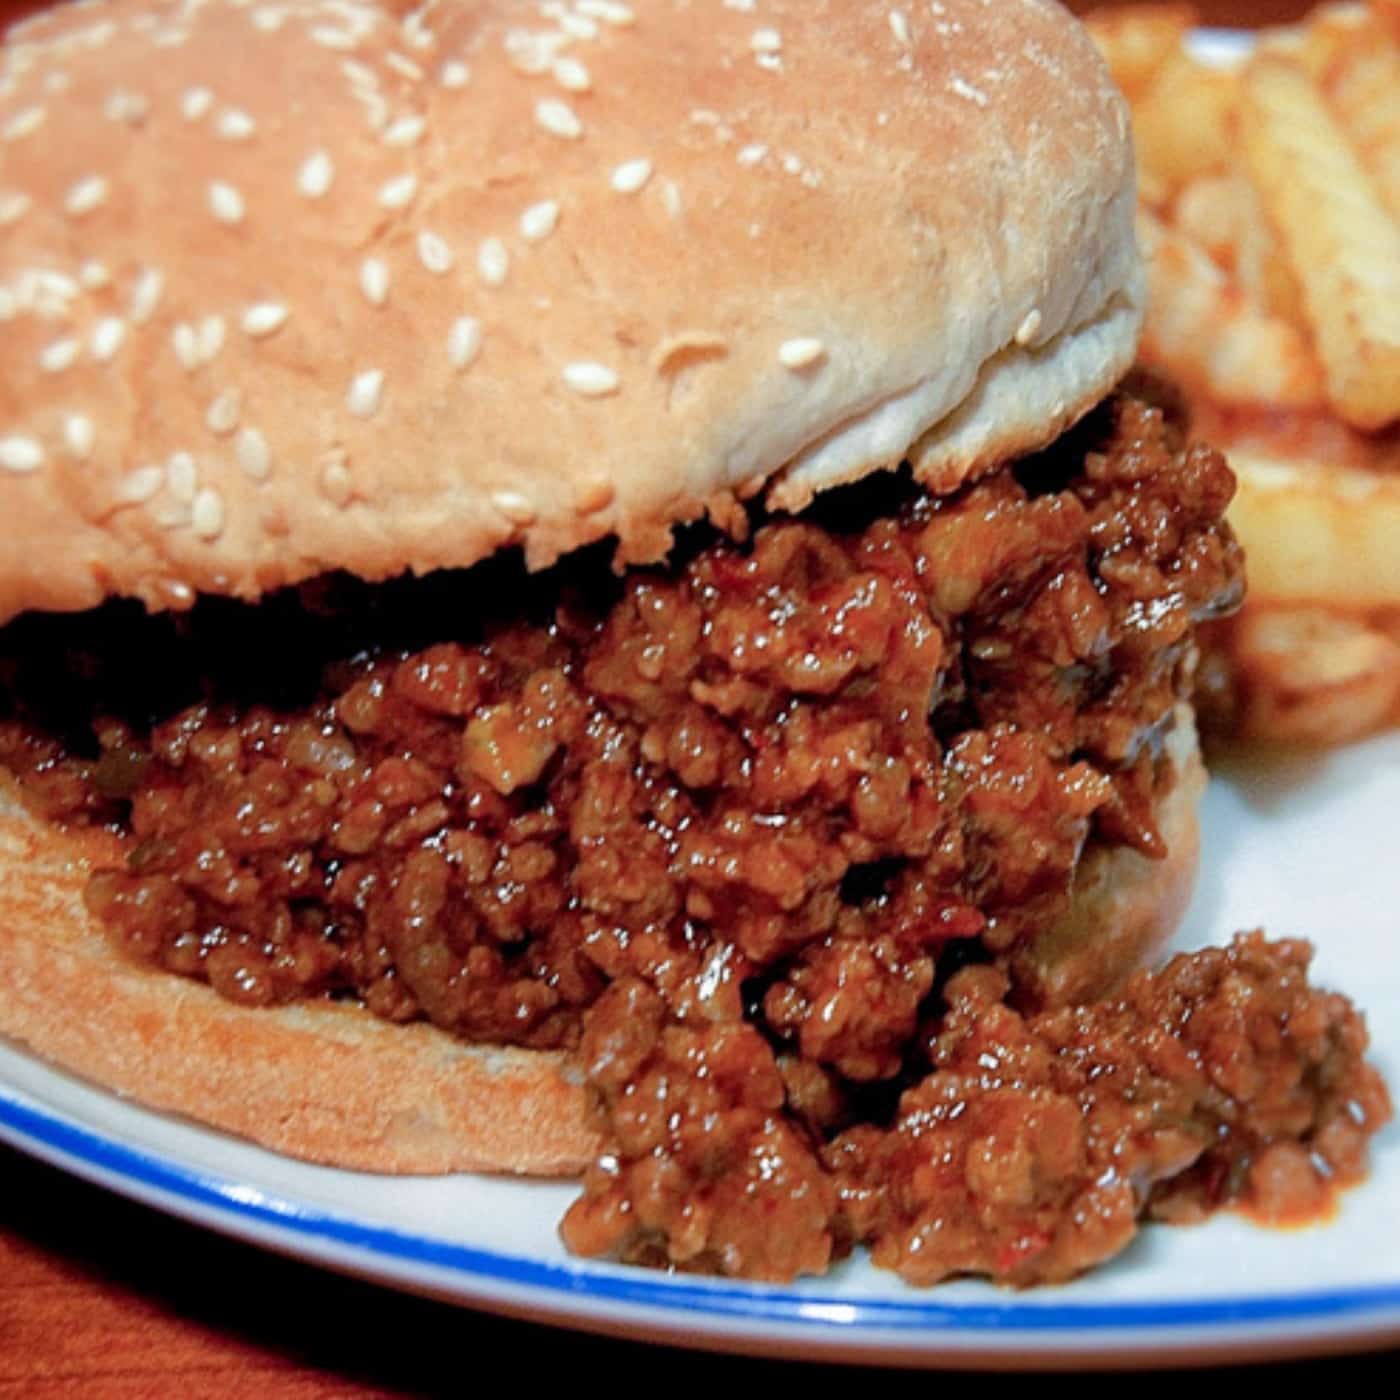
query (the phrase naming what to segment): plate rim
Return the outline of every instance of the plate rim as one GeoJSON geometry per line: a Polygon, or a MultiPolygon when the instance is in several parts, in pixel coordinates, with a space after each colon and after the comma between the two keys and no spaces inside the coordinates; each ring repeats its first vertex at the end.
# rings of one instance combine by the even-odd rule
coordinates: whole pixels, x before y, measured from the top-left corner
{"type": "Polygon", "coordinates": [[[466,1244],[356,1219],[125,1142],[0,1081],[0,1139],[107,1188],[241,1238],[406,1286],[434,1282],[434,1294],[484,1306],[509,1301],[496,1291],[547,1304],[562,1322],[585,1326],[641,1308],[679,1328],[701,1320],[731,1337],[774,1326],[807,1339],[822,1328],[834,1339],[945,1351],[1019,1338],[1024,1348],[1035,1340],[1062,1349],[1089,1341],[1119,1350],[1170,1349],[1186,1338],[1199,1347],[1275,1339],[1281,1331],[1300,1345],[1400,1332],[1400,1279],[1390,1283],[1193,1298],[1034,1302],[1017,1293],[981,1301],[943,1301],[935,1291],[905,1298],[862,1298],[731,1281],[689,1279],[601,1264],[558,1262],[466,1244]]]}

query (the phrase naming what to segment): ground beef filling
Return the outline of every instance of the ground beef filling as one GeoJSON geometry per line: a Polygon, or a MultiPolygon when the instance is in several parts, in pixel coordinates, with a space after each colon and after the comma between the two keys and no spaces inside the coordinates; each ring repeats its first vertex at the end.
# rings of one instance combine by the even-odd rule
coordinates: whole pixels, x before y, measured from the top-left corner
{"type": "Polygon", "coordinates": [[[424,1019],[467,1039],[577,1052],[594,1086],[612,1144],[563,1227],[574,1250],[775,1278],[819,1270],[858,1238],[911,1279],[968,1271],[1024,1282],[1073,1274],[1121,1243],[1161,1176],[1185,1172],[1210,1202],[1245,1190],[1286,1119],[1296,1141],[1369,1095],[1359,1027],[1338,1005],[1313,1039],[1289,1038],[1302,988],[1295,953],[1249,952],[1262,1009],[1241,1032],[1251,1046],[1271,1025],[1308,1115],[1233,1098],[1165,1028],[1150,1043],[1169,984],[1071,1024],[1034,1008],[1017,966],[1027,942],[1062,911],[1085,847],[1122,845],[1161,855],[1152,809],[1173,779],[1161,745],[1175,702],[1190,688],[1194,624],[1237,603],[1241,560],[1221,517],[1233,483],[1216,453],[1181,448],[1156,412],[1120,397],[1046,453],[939,500],[900,478],[832,497],[803,519],[759,522],[750,540],[689,539],[670,568],[615,578],[585,558],[534,581],[496,563],[457,577],[376,588],[331,580],[252,610],[205,602],[184,619],[97,618],[12,624],[0,662],[13,713],[0,724],[0,753],[39,810],[56,819],[111,823],[129,835],[127,865],[93,875],[88,904],[128,950],[251,1006],[316,996],[352,997],[390,1020],[424,1019]],[[993,1085],[985,1057],[1017,1066],[993,1085]]]}

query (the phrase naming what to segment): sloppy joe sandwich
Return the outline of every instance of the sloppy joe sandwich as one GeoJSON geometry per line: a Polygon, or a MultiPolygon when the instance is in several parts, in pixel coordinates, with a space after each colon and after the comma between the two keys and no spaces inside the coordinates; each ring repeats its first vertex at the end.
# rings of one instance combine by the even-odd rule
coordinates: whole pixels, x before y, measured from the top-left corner
{"type": "Polygon", "coordinates": [[[1143,1212],[1182,1215],[1273,1181],[1353,1176],[1386,1103],[1355,1011],[1305,984],[1306,949],[1254,940],[1130,978],[1170,932],[1191,886],[1200,773],[1190,707],[1197,623],[1237,606],[1242,558],[1226,524],[1230,471],[1121,382],[1133,359],[1143,300],[1126,109],[1079,26],[1043,0],[904,6],[837,0],[189,4],[118,0],[51,11],[8,35],[0,68],[0,400],[1,612],[0,1032],[117,1091],[310,1159],[370,1170],[588,1172],[564,1235],[575,1251],[773,1279],[819,1270],[859,1241],[916,1281],[974,1271],[1021,1283],[1069,1276],[1122,1246],[1143,1212]]]}

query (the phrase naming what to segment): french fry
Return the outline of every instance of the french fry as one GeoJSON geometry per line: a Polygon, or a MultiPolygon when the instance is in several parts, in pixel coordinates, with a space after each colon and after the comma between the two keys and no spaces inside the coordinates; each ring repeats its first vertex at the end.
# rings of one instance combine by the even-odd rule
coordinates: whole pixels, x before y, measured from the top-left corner
{"type": "Polygon", "coordinates": [[[1400,47],[1360,45],[1339,54],[1325,76],[1325,90],[1375,181],[1392,217],[1400,220],[1400,47]]]}
{"type": "Polygon", "coordinates": [[[1302,288],[1305,309],[1326,376],[1330,398],[1339,415],[1359,428],[1376,429],[1400,416],[1400,233],[1315,84],[1296,65],[1266,55],[1251,63],[1244,73],[1239,129],[1246,164],[1267,216],[1277,231],[1302,288]]]}
{"type": "Polygon", "coordinates": [[[1329,609],[1313,607],[1256,608],[1239,619],[1230,636],[1231,658],[1239,713],[1234,717],[1238,731],[1246,737],[1298,744],[1321,745],[1351,742],[1379,729],[1400,717],[1400,646],[1386,633],[1363,619],[1341,616],[1329,609]]]}
{"type": "Polygon", "coordinates": [[[1235,272],[1250,302],[1268,314],[1277,317],[1300,329],[1307,325],[1302,290],[1284,249],[1261,208],[1253,187],[1244,181],[1252,216],[1241,226],[1235,261],[1235,272]]]}
{"type": "Polygon", "coordinates": [[[1179,192],[1172,209],[1172,220],[1178,230],[1206,250],[1215,262],[1228,272],[1235,271],[1239,249],[1249,235],[1251,224],[1258,221],[1259,210],[1251,188],[1243,177],[1233,171],[1199,176],[1187,183],[1179,192]]]}
{"type": "Polygon", "coordinates": [[[1218,403],[1241,405],[1281,405],[1296,409],[1312,409],[1322,405],[1322,378],[1302,336],[1289,323],[1253,308],[1203,248],[1145,211],[1138,218],[1139,237],[1147,255],[1149,301],[1152,308],[1140,350],[1143,361],[1177,379],[1186,389],[1206,392],[1218,403]]]}
{"type": "Polygon", "coordinates": [[[1248,555],[1250,594],[1242,616],[1217,628],[1203,669],[1205,710],[1215,723],[1256,738],[1311,744],[1341,744],[1400,718],[1400,0],[1321,5],[1301,24],[1264,31],[1244,65],[1209,71],[1191,57],[1179,35],[1170,54],[1161,52],[1171,28],[1160,16],[1152,33],[1134,31],[1133,9],[1104,44],[1129,93],[1140,155],[1139,231],[1149,265],[1149,308],[1140,358],[1180,383],[1207,439],[1225,446],[1240,483],[1230,517],[1248,555]]]}
{"type": "Polygon", "coordinates": [[[1183,40],[1197,22],[1196,12],[1190,5],[1149,5],[1123,5],[1091,13],[1084,18],[1088,31],[1103,55],[1117,84],[1131,101],[1143,94],[1166,59],[1179,49],[1183,40]]]}
{"type": "Polygon", "coordinates": [[[1373,45],[1383,39],[1384,24],[1369,7],[1363,4],[1342,3],[1317,7],[1308,17],[1306,24],[1286,32],[1292,38],[1264,47],[1285,54],[1314,80],[1320,82],[1342,54],[1355,49],[1359,45],[1373,45]]]}
{"type": "Polygon", "coordinates": [[[1239,483],[1229,518],[1244,546],[1248,562],[1250,599],[1257,602],[1329,603],[1351,613],[1400,606],[1400,475],[1311,462],[1302,465],[1235,448],[1228,454],[1239,483]]]}
{"type": "Polygon", "coordinates": [[[1148,88],[1133,105],[1134,131],[1140,167],[1174,191],[1196,177],[1223,172],[1230,167],[1233,147],[1232,126],[1238,93],[1237,81],[1233,73],[1200,62],[1180,48],[1162,64],[1148,88]]]}

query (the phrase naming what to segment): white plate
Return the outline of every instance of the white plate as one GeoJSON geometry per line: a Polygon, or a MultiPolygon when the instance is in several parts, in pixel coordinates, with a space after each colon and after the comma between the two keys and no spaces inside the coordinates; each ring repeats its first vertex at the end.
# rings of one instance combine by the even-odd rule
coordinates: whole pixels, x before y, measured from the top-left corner
{"type": "MultiPolygon", "coordinates": [[[[971,1281],[918,1293],[856,1258],[825,1279],[782,1288],[685,1279],[570,1260],[553,1234],[572,1187],[478,1178],[386,1179],[307,1166],[119,1101],[0,1044],[0,1137],[99,1183],[221,1231],[387,1284],[486,1308],[613,1333],[773,1354],[967,1365],[1082,1364],[1340,1349],[1400,1337],[1400,1133],[1393,1125],[1375,1140],[1372,1176],[1325,1226],[1272,1232],[1227,1215],[1195,1229],[1150,1228],[1114,1263],[1069,1286],[1017,1295],[971,1281]]],[[[1205,800],[1202,882],[1177,944],[1195,947],[1251,925],[1317,940],[1317,978],[1350,994],[1369,1011],[1376,1062],[1400,1086],[1400,960],[1394,957],[1400,899],[1400,857],[1394,838],[1400,802],[1400,736],[1390,736],[1332,756],[1229,763],[1205,800]]]]}

